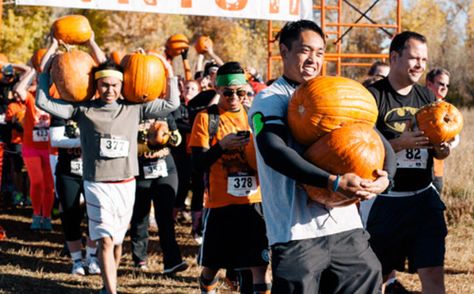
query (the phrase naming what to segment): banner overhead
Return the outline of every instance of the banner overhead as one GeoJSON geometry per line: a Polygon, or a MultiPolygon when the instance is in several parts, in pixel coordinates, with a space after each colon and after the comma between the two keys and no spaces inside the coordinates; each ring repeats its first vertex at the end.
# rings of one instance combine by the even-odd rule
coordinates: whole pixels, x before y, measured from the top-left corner
{"type": "Polygon", "coordinates": [[[14,2],[18,5],[48,6],[87,9],[116,10],[120,11],[141,12],[169,14],[192,15],[245,18],[288,21],[302,19],[312,19],[312,0],[17,0],[14,2]]]}

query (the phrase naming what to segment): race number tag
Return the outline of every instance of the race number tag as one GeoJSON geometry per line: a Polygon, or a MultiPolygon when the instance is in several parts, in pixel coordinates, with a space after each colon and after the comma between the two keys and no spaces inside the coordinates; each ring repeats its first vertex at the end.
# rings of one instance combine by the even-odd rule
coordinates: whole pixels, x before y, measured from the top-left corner
{"type": "Polygon", "coordinates": [[[255,176],[245,175],[229,175],[227,185],[227,193],[234,196],[241,197],[245,197],[250,195],[256,192],[258,187],[257,186],[257,181],[255,176]]]}
{"type": "Polygon", "coordinates": [[[45,128],[34,128],[32,133],[33,135],[33,142],[47,142],[49,139],[49,129],[45,128]]]}
{"type": "Polygon", "coordinates": [[[129,152],[129,142],[126,140],[114,138],[100,138],[100,156],[103,157],[112,158],[127,157],[129,152]]]}
{"type": "Polygon", "coordinates": [[[396,153],[397,163],[397,168],[414,168],[423,169],[427,167],[428,157],[428,150],[426,149],[414,148],[416,149],[405,149],[396,153]]]}
{"type": "Polygon", "coordinates": [[[149,164],[143,166],[144,176],[145,179],[153,179],[161,177],[167,177],[168,175],[166,161],[161,159],[159,160],[154,162],[148,163],[149,164]]]}
{"type": "Polygon", "coordinates": [[[0,114],[0,124],[6,124],[6,119],[5,121],[6,117],[4,112],[3,114],[0,114]]]}
{"type": "Polygon", "coordinates": [[[82,176],[83,174],[83,165],[82,158],[78,158],[71,160],[70,164],[71,172],[71,173],[75,175],[82,176]]]}

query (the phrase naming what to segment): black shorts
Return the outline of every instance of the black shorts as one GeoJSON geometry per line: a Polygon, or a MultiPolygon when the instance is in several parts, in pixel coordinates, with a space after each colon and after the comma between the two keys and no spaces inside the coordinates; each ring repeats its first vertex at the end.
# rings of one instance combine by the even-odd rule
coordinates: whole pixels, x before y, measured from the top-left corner
{"type": "Polygon", "coordinates": [[[267,265],[269,261],[269,249],[262,209],[261,204],[256,204],[234,205],[218,208],[214,208],[206,209],[203,219],[204,224],[203,241],[200,251],[199,264],[212,269],[218,269],[222,268],[231,269],[236,269],[267,265]]]}
{"type": "Polygon", "coordinates": [[[444,216],[445,206],[435,189],[431,187],[415,196],[397,197],[377,196],[368,216],[367,229],[371,236],[370,245],[382,264],[383,275],[389,274],[392,270],[405,271],[405,262],[408,258],[408,272],[413,273],[422,268],[443,266],[445,253],[445,238],[447,234],[447,228],[444,216]]]}

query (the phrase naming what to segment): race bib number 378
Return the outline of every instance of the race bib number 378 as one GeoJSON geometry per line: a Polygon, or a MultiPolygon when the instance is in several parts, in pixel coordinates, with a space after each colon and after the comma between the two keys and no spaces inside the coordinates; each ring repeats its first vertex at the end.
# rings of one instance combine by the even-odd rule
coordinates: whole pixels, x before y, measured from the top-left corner
{"type": "Polygon", "coordinates": [[[100,156],[103,157],[112,158],[127,157],[129,152],[129,143],[127,140],[112,138],[100,138],[100,156]]]}
{"type": "Polygon", "coordinates": [[[244,175],[246,176],[228,176],[227,189],[228,194],[239,197],[245,197],[250,195],[256,192],[258,187],[256,177],[254,176],[244,175]]]}

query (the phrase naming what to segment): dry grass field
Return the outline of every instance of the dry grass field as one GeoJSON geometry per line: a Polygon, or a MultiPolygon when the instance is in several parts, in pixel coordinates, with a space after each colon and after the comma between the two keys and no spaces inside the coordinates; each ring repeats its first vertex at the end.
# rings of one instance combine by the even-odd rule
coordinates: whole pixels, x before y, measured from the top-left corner
{"type": "MultiPolygon", "coordinates": [[[[0,293],[96,293],[101,287],[100,277],[95,276],[78,277],[69,275],[70,265],[69,258],[60,255],[63,245],[63,238],[60,232],[59,220],[54,222],[54,231],[50,233],[32,233],[29,229],[31,218],[31,208],[16,209],[0,207],[0,225],[6,229],[8,237],[0,242],[0,293]]],[[[474,127],[474,111],[464,111],[465,123],[460,145],[446,161],[444,200],[448,208],[446,215],[449,225],[449,234],[447,240],[446,271],[446,282],[448,293],[474,293],[474,127]]],[[[196,255],[198,248],[190,236],[190,223],[184,223],[177,226],[178,241],[182,248],[183,256],[191,266],[187,271],[178,274],[172,278],[161,276],[162,262],[156,230],[152,230],[152,236],[150,244],[150,270],[146,273],[140,273],[133,269],[130,253],[129,241],[125,241],[123,262],[119,271],[119,293],[198,293],[197,280],[199,270],[196,264],[196,255]]],[[[403,284],[415,293],[420,293],[421,286],[415,275],[397,274],[403,284]]],[[[220,293],[231,292],[223,286],[220,293]]]]}

